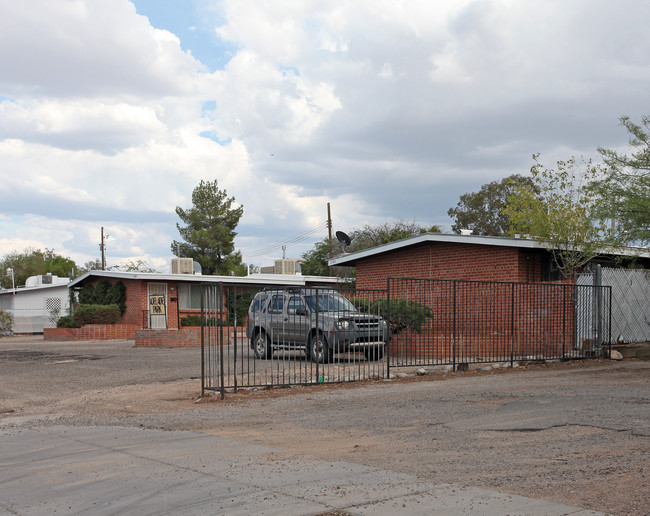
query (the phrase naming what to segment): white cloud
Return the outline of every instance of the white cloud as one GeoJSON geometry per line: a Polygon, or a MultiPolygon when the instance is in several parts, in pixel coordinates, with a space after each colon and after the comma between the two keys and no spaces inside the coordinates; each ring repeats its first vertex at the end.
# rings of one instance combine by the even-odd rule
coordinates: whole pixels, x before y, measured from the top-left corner
{"type": "MultiPolygon", "coordinates": [[[[196,22],[204,26],[218,9],[214,33],[236,49],[225,68],[209,74],[172,33],[152,27],[127,0],[77,0],[13,2],[0,0],[0,161],[2,168],[0,223],[0,256],[21,242],[63,250],[86,262],[97,252],[98,229],[103,225],[112,236],[109,245],[116,261],[147,258],[150,263],[167,263],[170,243],[176,236],[174,207],[190,207],[192,190],[201,179],[215,180],[245,207],[237,241],[245,254],[281,241],[323,222],[330,201],[336,227],[344,230],[397,218],[440,224],[461,194],[509,174],[528,170],[533,151],[557,160],[565,152],[595,156],[596,146],[618,147],[627,137],[616,124],[619,115],[641,116],[650,102],[650,42],[645,21],[650,17],[650,4],[639,0],[562,2],[558,1],[462,0],[398,2],[379,0],[342,3],[282,0],[267,5],[255,0],[214,0],[196,22]]],[[[289,250],[297,256],[310,244],[289,250]]]]}

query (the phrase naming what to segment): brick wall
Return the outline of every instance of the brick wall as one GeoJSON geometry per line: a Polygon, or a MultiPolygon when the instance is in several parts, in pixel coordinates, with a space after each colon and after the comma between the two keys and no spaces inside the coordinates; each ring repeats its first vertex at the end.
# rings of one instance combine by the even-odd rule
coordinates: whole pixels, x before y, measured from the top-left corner
{"type": "MultiPolygon", "coordinates": [[[[189,347],[201,345],[201,327],[184,327],[179,330],[137,330],[135,333],[135,345],[146,347],[189,347]]],[[[223,327],[223,333],[224,345],[230,345],[234,340],[234,329],[231,327],[223,327]]],[[[241,326],[237,331],[237,339],[240,340],[246,339],[245,334],[245,329],[241,326]]]]}
{"type": "Polygon", "coordinates": [[[386,288],[386,282],[388,277],[403,278],[453,279],[466,280],[499,281],[527,281],[527,269],[522,267],[522,259],[518,248],[447,243],[430,243],[359,261],[356,266],[357,288],[386,288]]]}
{"type": "Polygon", "coordinates": [[[458,361],[478,361],[490,358],[507,359],[511,352],[516,356],[563,356],[574,349],[575,316],[573,304],[575,286],[554,282],[539,284],[439,280],[395,279],[390,282],[391,298],[406,298],[430,307],[434,317],[423,326],[420,333],[404,331],[394,336],[393,353],[409,357],[444,359],[455,355],[458,361]]]}
{"type": "Polygon", "coordinates": [[[135,338],[135,331],[139,329],[139,325],[121,324],[105,325],[95,324],[89,324],[79,328],[44,328],[44,340],[59,341],[82,340],[127,340],[135,338]]]}
{"type": "Polygon", "coordinates": [[[201,327],[186,327],[179,330],[152,330],[148,329],[135,331],[135,345],[145,347],[188,347],[201,345],[201,327]]]}

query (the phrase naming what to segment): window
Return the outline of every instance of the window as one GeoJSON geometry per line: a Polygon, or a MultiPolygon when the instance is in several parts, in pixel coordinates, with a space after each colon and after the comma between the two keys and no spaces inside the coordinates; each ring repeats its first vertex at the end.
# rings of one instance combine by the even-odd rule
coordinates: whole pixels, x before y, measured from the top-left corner
{"type": "Polygon", "coordinates": [[[201,309],[201,284],[178,284],[178,305],[179,309],[201,309]]]}
{"type": "Polygon", "coordinates": [[[283,295],[274,295],[272,299],[268,308],[268,311],[272,313],[280,313],[283,311],[284,297],[283,295]]]}
{"type": "Polygon", "coordinates": [[[305,305],[301,297],[298,297],[294,296],[289,299],[288,306],[288,314],[296,314],[297,309],[305,309],[305,305]]]}

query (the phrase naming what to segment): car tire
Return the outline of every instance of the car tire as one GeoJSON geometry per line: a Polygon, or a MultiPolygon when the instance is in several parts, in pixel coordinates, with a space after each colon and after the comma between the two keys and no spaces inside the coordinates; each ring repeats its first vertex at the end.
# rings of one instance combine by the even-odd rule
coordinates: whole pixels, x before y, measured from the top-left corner
{"type": "Polygon", "coordinates": [[[329,363],[333,356],[332,351],[327,342],[327,341],[322,333],[318,332],[311,336],[307,350],[308,354],[312,361],[320,363],[329,363]]]}
{"type": "Polygon", "coordinates": [[[384,346],[378,346],[374,347],[369,347],[364,350],[364,354],[367,360],[370,361],[380,360],[384,357],[385,350],[384,346]]]}
{"type": "Polygon", "coordinates": [[[261,330],[254,335],[253,340],[253,348],[255,356],[260,359],[267,360],[272,357],[272,351],[270,339],[266,333],[261,330]]]}

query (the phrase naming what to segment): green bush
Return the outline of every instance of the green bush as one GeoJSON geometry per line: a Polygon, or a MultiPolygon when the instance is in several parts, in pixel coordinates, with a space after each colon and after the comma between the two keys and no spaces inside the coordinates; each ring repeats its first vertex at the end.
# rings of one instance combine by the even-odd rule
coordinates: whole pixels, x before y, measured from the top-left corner
{"type": "Polygon", "coordinates": [[[353,299],[355,306],[365,312],[375,315],[380,315],[388,320],[393,333],[398,333],[404,329],[408,329],[420,333],[424,324],[433,319],[434,315],[432,308],[424,304],[404,298],[391,299],[389,304],[387,299],[370,300],[361,298],[353,299]]]}
{"type": "Polygon", "coordinates": [[[181,319],[181,326],[200,326],[201,324],[201,317],[198,315],[189,315],[181,319]]]}
{"type": "Polygon", "coordinates": [[[82,304],[77,307],[74,314],[74,318],[77,323],[82,326],[86,324],[114,324],[120,321],[121,314],[120,309],[117,304],[105,305],[90,305],[82,304]]]}
{"type": "MultiPolygon", "coordinates": [[[[201,326],[201,316],[197,315],[189,315],[181,319],[181,326],[201,326]]],[[[205,326],[227,326],[229,325],[227,321],[223,321],[216,317],[212,317],[205,320],[205,326]]]]}
{"type": "Polygon", "coordinates": [[[9,334],[13,333],[14,317],[12,313],[4,310],[0,310],[0,334],[9,334]]]}
{"type": "Polygon", "coordinates": [[[113,284],[103,279],[93,286],[89,285],[82,288],[79,293],[79,302],[84,305],[117,305],[122,315],[126,309],[126,287],[121,281],[113,284]]]}
{"type": "Polygon", "coordinates": [[[234,326],[235,320],[240,327],[246,324],[248,314],[248,310],[255,293],[254,291],[246,291],[238,292],[236,296],[232,290],[226,292],[226,302],[228,317],[227,325],[234,326]]]}
{"type": "Polygon", "coordinates": [[[74,317],[75,316],[63,316],[58,319],[57,324],[57,328],[79,328],[80,326],[76,321],[74,317]]]}

